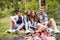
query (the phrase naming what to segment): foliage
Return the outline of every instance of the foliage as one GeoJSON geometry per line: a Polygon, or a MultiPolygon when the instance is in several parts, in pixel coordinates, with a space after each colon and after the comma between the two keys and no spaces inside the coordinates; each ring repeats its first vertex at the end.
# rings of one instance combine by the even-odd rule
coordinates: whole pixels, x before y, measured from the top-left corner
{"type": "Polygon", "coordinates": [[[38,11],[39,7],[38,9],[38,1],[37,0],[33,0],[29,2],[26,1],[25,3],[24,0],[22,1],[24,2],[17,0],[18,1],[14,0],[11,0],[7,1],[9,0],[4,1],[6,0],[3,1],[1,0],[0,5],[0,10],[1,8],[0,16],[1,14],[0,18],[3,17],[4,17],[9,14],[12,15],[14,14],[15,10],[19,9],[23,11],[22,12],[24,15],[24,11],[28,9],[34,10],[38,11]],[[2,6],[2,4],[3,4],[3,5],[2,6]],[[6,9],[8,10],[5,10],[6,9]]]}
{"type": "MultiPolygon", "coordinates": [[[[24,15],[24,11],[29,9],[38,11],[39,9],[38,0],[27,0],[29,1],[25,0],[8,0],[10,1],[6,0],[1,0],[0,3],[0,18],[3,17],[7,16],[8,15],[13,15],[15,11],[15,10],[19,9],[22,10],[23,15],[24,15]]],[[[47,0],[48,7],[47,10],[48,8],[47,13],[50,19],[52,17],[56,19],[59,18],[56,16],[59,16],[60,11],[59,13],[60,9],[59,6],[60,8],[59,4],[60,6],[59,2],[60,2],[59,0],[47,0]]],[[[44,4],[44,6],[45,6],[45,5],[44,4]]]]}
{"type": "Polygon", "coordinates": [[[49,17],[52,17],[55,13],[56,15],[55,10],[56,12],[56,6],[57,6],[56,2],[55,2],[51,0],[51,2],[49,2],[50,0],[48,2],[48,13],[49,17]],[[53,14],[53,15],[52,16],[52,14],[53,14]]]}
{"type": "Polygon", "coordinates": [[[59,4],[56,9],[57,17],[59,21],[60,19],[60,4],[59,4]]]}
{"type": "MultiPolygon", "coordinates": [[[[58,13],[57,7],[58,9],[60,9],[56,6],[58,6],[59,2],[58,0],[49,0],[47,1],[48,3],[48,11],[47,11],[49,18],[53,17],[53,18],[57,19],[58,13]]],[[[60,11],[60,10],[59,10],[59,11],[60,11]]]]}
{"type": "Polygon", "coordinates": [[[38,11],[39,7],[38,8],[38,4],[36,0],[31,1],[33,2],[26,2],[25,4],[25,8],[26,10],[29,9],[38,11]]]}

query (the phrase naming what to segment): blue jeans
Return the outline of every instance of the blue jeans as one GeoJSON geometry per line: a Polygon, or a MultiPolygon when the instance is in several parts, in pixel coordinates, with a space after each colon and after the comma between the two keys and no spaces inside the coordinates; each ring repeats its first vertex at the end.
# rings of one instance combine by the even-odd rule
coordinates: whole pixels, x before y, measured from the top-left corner
{"type": "Polygon", "coordinates": [[[30,22],[29,21],[25,23],[25,27],[29,28],[30,26],[30,22]]]}
{"type": "Polygon", "coordinates": [[[17,24],[15,26],[14,25],[12,29],[16,29],[21,25],[17,24]]]}

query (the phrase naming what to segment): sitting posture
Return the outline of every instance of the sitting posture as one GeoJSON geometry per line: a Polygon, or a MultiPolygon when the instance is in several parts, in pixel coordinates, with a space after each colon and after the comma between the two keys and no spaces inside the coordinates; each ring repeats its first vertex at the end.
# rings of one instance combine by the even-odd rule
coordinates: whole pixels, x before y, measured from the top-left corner
{"type": "Polygon", "coordinates": [[[38,16],[37,16],[35,11],[34,12],[34,9],[30,15],[30,28],[34,28],[32,29],[37,28],[38,28],[37,25],[39,22],[38,16]]]}
{"type": "Polygon", "coordinates": [[[29,24],[30,18],[31,10],[27,10],[26,12],[25,10],[25,14],[23,20],[24,18],[24,25],[26,29],[26,33],[31,32],[29,31],[30,27],[29,29],[29,24]]]}
{"type": "MultiPolygon", "coordinates": [[[[37,13],[38,17],[40,19],[40,24],[41,24],[46,27],[47,26],[47,28],[49,28],[50,29],[50,26],[52,26],[54,28],[54,32],[59,32],[60,33],[60,31],[57,29],[57,26],[55,20],[53,18],[50,18],[50,20],[48,21],[48,17],[47,14],[44,12],[44,8],[42,7],[40,8],[40,12],[37,13]]],[[[40,26],[41,26],[41,25],[40,26]]]]}
{"type": "Polygon", "coordinates": [[[16,15],[15,16],[11,16],[10,25],[10,30],[7,31],[11,32],[17,31],[21,29],[22,29],[24,25],[23,21],[23,17],[20,10],[18,10],[17,12],[16,10],[16,15]]]}

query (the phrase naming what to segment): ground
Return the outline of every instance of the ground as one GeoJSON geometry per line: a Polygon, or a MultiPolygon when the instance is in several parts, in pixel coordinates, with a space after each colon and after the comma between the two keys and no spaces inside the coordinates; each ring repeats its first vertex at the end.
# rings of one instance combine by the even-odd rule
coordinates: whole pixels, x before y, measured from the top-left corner
{"type": "Polygon", "coordinates": [[[17,34],[11,33],[13,34],[7,33],[6,34],[6,30],[9,30],[9,26],[10,22],[9,24],[10,18],[10,16],[6,16],[8,17],[0,18],[0,40],[5,40],[3,39],[7,40],[10,39],[11,40],[16,38],[17,39],[22,38],[25,34],[23,35],[24,34],[20,32],[19,34],[18,32],[19,36],[17,34]],[[19,37],[20,38],[18,38],[18,37],[19,37]]]}
{"type": "Polygon", "coordinates": [[[10,25],[9,20],[10,22],[10,17],[8,16],[9,17],[1,18],[0,21],[0,37],[4,37],[5,36],[10,37],[14,35],[15,34],[11,34],[4,32],[9,29],[9,23],[10,25]]]}
{"type": "MultiPolygon", "coordinates": [[[[15,34],[6,33],[5,31],[9,29],[9,25],[10,23],[9,22],[10,21],[10,16],[8,16],[0,19],[0,37],[3,40],[6,39],[6,40],[10,39],[11,40],[11,39],[15,39],[16,40],[17,39],[23,38],[23,34],[22,33],[19,33],[19,36],[15,34]],[[17,38],[15,39],[15,38],[17,38]],[[13,37],[13,38],[12,37],[13,37]],[[10,38],[11,38],[11,39],[10,38]]],[[[58,34],[58,38],[60,38],[60,34],[58,34]]],[[[57,27],[60,29],[60,26],[57,27]]]]}

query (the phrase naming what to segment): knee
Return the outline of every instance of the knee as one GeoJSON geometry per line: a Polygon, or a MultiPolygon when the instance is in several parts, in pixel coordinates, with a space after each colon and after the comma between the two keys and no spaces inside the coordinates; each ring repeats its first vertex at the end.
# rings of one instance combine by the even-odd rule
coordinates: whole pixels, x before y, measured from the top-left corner
{"type": "Polygon", "coordinates": [[[24,23],[21,24],[24,26],[24,23]]]}
{"type": "Polygon", "coordinates": [[[10,21],[11,22],[9,23],[14,25],[14,23],[11,19],[10,21]]]}
{"type": "Polygon", "coordinates": [[[50,18],[50,21],[54,21],[54,18],[50,18]]]}

